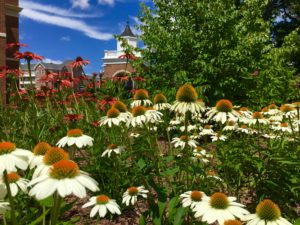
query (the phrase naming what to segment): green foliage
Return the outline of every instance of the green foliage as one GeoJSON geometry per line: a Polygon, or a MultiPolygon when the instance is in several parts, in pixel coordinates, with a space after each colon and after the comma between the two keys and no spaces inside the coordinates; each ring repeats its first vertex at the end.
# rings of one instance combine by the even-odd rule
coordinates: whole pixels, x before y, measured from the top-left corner
{"type": "Polygon", "coordinates": [[[149,81],[148,84],[152,91],[157,90],[163,90],[168,96],[173,96],[175,90],[185,82],[190,82],[200,89],[206,101],[212,103],[221,98],[235,99],[237,103],[256,105],[260,106],[268,102],[275,102],[287,100],[294,93],[289,83],[294,71],[286,56],[292,49],[287,47],[276,49],[271,42],[270,31],[270,24],[262,19],[262,13],[268,1],[259,1],[255,0],[247,1],[237,4],[232,1],[181,1],[177,0],[169,1],[155,1],[155,10],[143,6],[140,18],[143,24],[138,27],[143,31],[141,38],[147,47],[142,50],[143,59],[150,67],[144,72],[149,81]]]}

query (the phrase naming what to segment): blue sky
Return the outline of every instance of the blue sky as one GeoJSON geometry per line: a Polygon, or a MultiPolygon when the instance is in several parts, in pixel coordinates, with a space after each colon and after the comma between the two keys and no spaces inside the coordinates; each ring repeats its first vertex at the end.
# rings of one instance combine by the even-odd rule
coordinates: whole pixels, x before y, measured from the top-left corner
{"type": "Polygon", "coordinates": [[[148,0],[57,0],[20,0],[20,5],[23,9],[20,15],[20,42],[29,45],[20,51],[31,51],[37,54],[45,57],[46,62],[58,63],[66,59],[74,59],[78,56],[90,60],[91,64],[85,67],[86,73],[99,72],[102,68],[102,58],[104,54],[104,50],[116,50],[116,41],[113,37],[114,34],[120,34],[123,30],[128,20],[134,33],[139,33],[134,27],[138,22],[137,18],[140,8],[140,3],[144,1],[146,5],[152,5],[152,2],[148,0]]]}

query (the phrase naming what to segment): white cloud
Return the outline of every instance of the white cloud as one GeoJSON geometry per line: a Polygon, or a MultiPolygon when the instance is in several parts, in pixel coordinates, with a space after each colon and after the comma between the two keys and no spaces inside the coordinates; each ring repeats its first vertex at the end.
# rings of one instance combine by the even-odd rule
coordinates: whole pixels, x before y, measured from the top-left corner
{"type": "Polygon", "coordinates": [[[67,42],[71,41],[71,40],[70,36],[63,36],[59,39],[62,41],[67,41],[67,42]]]}
{"type": "Polygon", "coordinates": [[[30,0],[21,0],[20,3],[20,5],[22,8],[35,10],[47,13],[66,17],[79,18],[91,18],[100,17],[103,15],[98,13],[97,14],[84,14],[75,12],[69,9],[65,9],[58,7],[50,5],[42,4],[34,2],[30,0]]]}
{"type": "Polygon", "coordinates": [[[104,5],[108,5],[113,6],[115,4],[115,0],[98,0],[98,3],[104,5]]]}
{"type": "Polygon", "coordinates": [[[94,27],[87,24],[83,21],[78,19],[70,18],[65,17],[56,15],[51,15],[40,11],[27,8],[25,8],[20,12],[21,16],[25,17],[32,20],[39,22],[53,25],[63,27],[82,32],[87,36],[94,39],[103,40],[109,40],[113,38],[112,34],[99,31],[98,27],[94,27]]]}
{"type": "Polygon", "coordinates": [[[46,58],[41,61],[45,63],[62,64],[64,62],[60,60],[53,60],[49,58],[46,58]]]}
{"type": "Polygon", "coordinates": [[[72,8],[79,8],[84,10],[85,9],[91,8],[90,7],[89,0],[70,0],[71,4],[72,4],[72,8]]]}

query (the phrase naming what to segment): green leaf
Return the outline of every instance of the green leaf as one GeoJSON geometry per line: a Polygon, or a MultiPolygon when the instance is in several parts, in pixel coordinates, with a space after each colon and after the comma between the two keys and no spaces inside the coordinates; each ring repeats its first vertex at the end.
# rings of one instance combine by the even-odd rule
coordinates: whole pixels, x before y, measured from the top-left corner
{"type": "Polygon", "coordinates": [[[143,215],[141,215],[139,219],[139,225],[146,225],[146,221],[143,215]]]}
{"type": "Polygon", "coordinates": [[[47,198],[40,201],[39,201],[42,206],[51,207],[53,206],[54,201],[52,196],[51,196],[47,198]]]}
{"type": "Polygon", "coordinates": [[[43,219],[49,212],[51,209],[50,207],[49,209],[48,209],[41,215],[35,220],[34,221],[29,224],[31,225],[35,225],[40,223],[43,219]]]}
{"type": "Polygon", "coordinates": [[[295,225],[300,225],[300,218],[297,218],[294,224],[295,225]]]}
{"type": "Polygon", "coordinates": [[[177,210],[177,211],[174,217],[174,223],[172,224],[177,225],[181,225],[183,222],[183,218],[187,211],[185,208],[181,207],[177,210]]]}
{"type": "Polygon", "coordinates": [[[140,159],[137,164],[138,165],[140,170],[143,170],[141,169],[145,168],[146,164],[144,160],[142,159],[140,159]]]}

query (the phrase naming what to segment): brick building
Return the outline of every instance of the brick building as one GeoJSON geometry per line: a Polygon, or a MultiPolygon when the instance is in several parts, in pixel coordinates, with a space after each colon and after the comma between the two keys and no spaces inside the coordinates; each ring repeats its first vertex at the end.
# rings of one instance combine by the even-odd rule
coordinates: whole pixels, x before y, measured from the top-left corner
{"type": "MultiPolygon", "coordinates": [[[[19,69],[19,61],[14,59],[14,54],[17,49],[13,49],[7,50],[7,43],[19,42],[19,13],[21,10],[18,0],[0,0],[0,66],[7,66],[12,69],[19,69]]],[[[2,77],[0,80],[0,93],[1,95],[0,98],[2,104],[5,101],[6,91],[6,78],[2,77]]]]}
{"type": "MultiPolygon", "coordinates": [[[[127,65],[127,59],[120,59],[119,57],[125,54],[123,47],[121,45],[121,41],[117,40],[117,50],[105,50],[104,53],[103,63],[104,69],[103,78],[110,78],[118,76],[122,76],[126,73],[130,73],[135,72],[135,69],[128,63],[127,65]]],[[[138,40],[136,36],[133,33],[128,23],[127,24],[123,32],[120,36],[124,39],[127,40],[128,44],[135,48],[136,48],[138,44],[138,40]]],[[[136,56],[140,57],[139,53],[135,53],[136,56]]]]}

